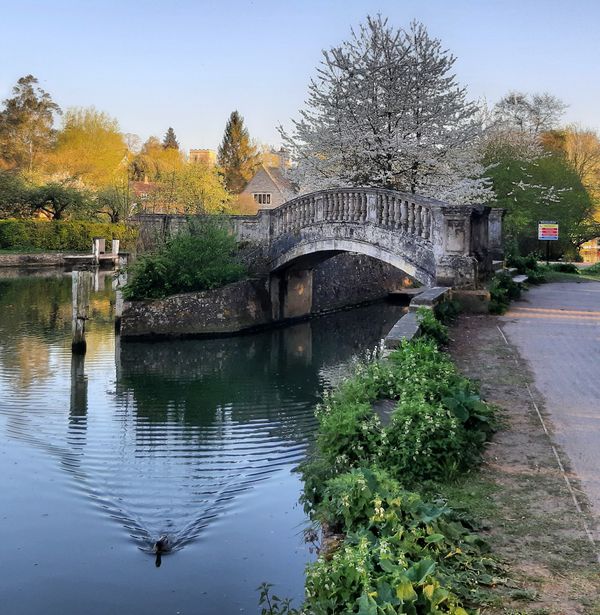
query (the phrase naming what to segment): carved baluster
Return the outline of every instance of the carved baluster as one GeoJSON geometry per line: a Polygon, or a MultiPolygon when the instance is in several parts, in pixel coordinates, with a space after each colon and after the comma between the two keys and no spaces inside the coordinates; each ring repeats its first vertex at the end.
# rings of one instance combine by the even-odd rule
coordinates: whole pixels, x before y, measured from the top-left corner
{"type": "Polygon", "coordinates": [[[408,204],[408,224],[407,231],[410,235],[414,234],[414,217],[415,219],[414,203],[410,202],[408,204]]]}
{"type": "Polygon", "coordinates": [[[415,218],[415,234],[420,237],[421,236],[422,226],[422,213],[423,209],[421,205],[417,205],[416,207],[415,218]]]}
{"type": "Polygon", "coordinates": [[[428,207],[423,207],[423,224],[421,236],[424,239],[429,239],[430,235],[430,211],[428,207]]]}
{"type": "Polygon", "coordinates": [[[362,221],[366,223],[367,217],[367,206],[368,198],[366,193],[361,194],[362,200],[362,221]]]}
{"type": "Polygon", "coordinates": [[[401,219],[400,202],[395,196],[394,199],[394,229],[400,229],[401,219]]]}

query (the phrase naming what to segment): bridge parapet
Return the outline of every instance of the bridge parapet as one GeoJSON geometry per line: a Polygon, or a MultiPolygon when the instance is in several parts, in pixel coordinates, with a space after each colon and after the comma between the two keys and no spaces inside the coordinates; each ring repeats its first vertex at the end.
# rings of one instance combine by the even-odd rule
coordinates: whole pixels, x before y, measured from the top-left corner
{"type": "MultiPolygon", "coordinates": [[[[377,188],[342,188],[319,191],[300,196],[273,209],[260,209],[256,215],[233,216],[229,218],[232,230],[239,240],[251,247],[249,261],[258,265],[254,268],[272,273],[301,265],[306,267],[340,252],[355,252],[381,260],[400,269],[423,284],[475,288],[480,274],[490,269],[492,252],[501,254],[502,210],[481,206],[453,205],[418,195],[377,188]]],[[[139,220],[142,227],[152,227],[166,237],[176,231],[186,220],[181,216],[142,216],[139,220]]]]}
{"type": "Polygon", "coordinates": [[[316,192],[298,197],[272,210],[265,210],[272,219],[272,235],[276,236],[297,231],[307,226],[318,223],[342,223],[353,224],[370,223],[386,229],[402,231],[411,236],[427,240],[432,237],[432,207],[446,204],[413,195],[390,190],[367,188],[354,188],[352,189],[333,189],[316,192]]]}

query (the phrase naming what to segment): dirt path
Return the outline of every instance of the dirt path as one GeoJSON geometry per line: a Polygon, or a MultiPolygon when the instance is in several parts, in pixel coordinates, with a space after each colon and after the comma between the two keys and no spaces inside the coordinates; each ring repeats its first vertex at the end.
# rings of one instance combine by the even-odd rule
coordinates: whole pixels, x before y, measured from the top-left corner
{"type": "MultiPolygon", "coordinates": [[[[575,476],[569,476],[577,498],[577,507],[555,454],[555,449],[564,467],[567,458],[554,441],[552,422],[534,384],[534,375],[512,342],[514,331],[505,336],[501,330],[516,317],[503,317],[462,315],[452,333],[454,340],[449,349],[464,374],[480,382],[483,398],[499,407],[503,425],[489,445],[481,473],[469,479],[454,495],[453,506],[461,504],[482,520],[494,552],[506,561],[510,582],[499,590],[498,600],[482,612],[511,615],[568,615],[575,614],[600,615],[600,566],[597,561],[596,547],[591,543],[586,529],[593,531],[594,521],[586,509],[586,500],[579,491],[575,476]],[[544,432],[540,418],[546,422],[549,433],[544,432]]],[[[529,303],[515,303],[513,309],[529,307],[529,303]]]]}

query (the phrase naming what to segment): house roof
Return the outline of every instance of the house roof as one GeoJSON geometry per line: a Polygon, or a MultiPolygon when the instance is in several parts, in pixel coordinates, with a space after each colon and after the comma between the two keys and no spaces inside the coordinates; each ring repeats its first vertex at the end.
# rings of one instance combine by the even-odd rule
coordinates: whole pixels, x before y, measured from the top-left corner
{"type": "Polygon", "coordinates": [[[282,169],[278,167],[266,167],[262,165],[261,166],[269,176],[273,182],[278,188],[282,193],[294,192],[294,187],[291,181],[282,173],[282,169]]]}
{"type": "Polygon", "coordinates": [[[277,190],[284,196],[294,192],[295,191],[293,183],[283,174],[281,169],[277,167],[268,167],[261,164],[252,178],[246,185],[243,192],[248,192],[257,176],[262,172],[267,176],[277,190]]]}
{"type": "Polygon", "coordinates": [[[158,190],[160,186],[156,182],[142,181],[132,181],[130,185],[131,185],[132,190],[136,197],[146,196],[147,195],[158,190]]]}

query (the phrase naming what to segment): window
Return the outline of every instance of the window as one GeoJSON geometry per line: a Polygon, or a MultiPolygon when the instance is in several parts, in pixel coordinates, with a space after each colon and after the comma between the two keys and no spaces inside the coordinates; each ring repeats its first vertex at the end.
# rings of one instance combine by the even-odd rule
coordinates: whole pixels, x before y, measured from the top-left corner
{"type": "Polygon", "coordinates": [[[260,205],[270,205],[271,203],[271,193],[253,193],[253,197],[255,201],[256,202],[260,205]]]}

